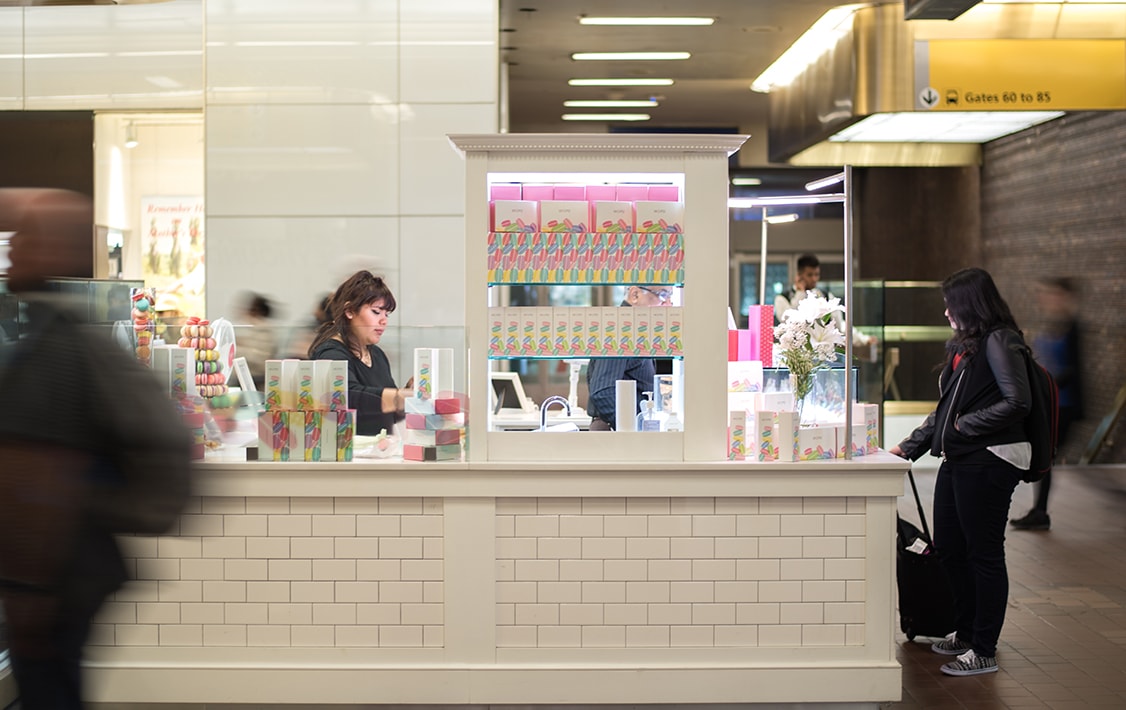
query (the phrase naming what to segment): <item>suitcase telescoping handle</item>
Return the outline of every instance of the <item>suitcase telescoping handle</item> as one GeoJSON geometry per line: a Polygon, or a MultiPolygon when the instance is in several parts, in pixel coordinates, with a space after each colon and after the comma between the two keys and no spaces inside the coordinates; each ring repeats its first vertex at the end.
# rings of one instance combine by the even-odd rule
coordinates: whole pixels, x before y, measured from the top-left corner
{"type": "Polygon", "coordinates": [[[928,544],[933,544],[933,540],[930,533],[929,528],[913,474],[913,469],[909,467],[907,474],[915,500],[920,520],[925,538],[928,544]]]}

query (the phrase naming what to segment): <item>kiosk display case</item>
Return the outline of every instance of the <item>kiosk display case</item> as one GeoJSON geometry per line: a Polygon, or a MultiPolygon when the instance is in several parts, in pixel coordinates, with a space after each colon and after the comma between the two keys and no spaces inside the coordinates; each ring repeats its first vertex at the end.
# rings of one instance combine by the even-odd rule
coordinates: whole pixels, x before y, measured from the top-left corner
{"type": "Polygon", "coordinates": [[[470,461],[721,461],[726,445],[726,413],[715,405],[725,394],[725,352],[710,345],[726,338],[726,280],[714,278],[727,270],[727,163],[747,137],[738,135],[453,135],[449,140],[466,159],[466,318],[470,401],[487,401],[490,376],[508,358],[672,357],[683,391],[682,432],[618,432],[599,434],[497,431],[488,408],[473,408],[468,429],[470,461]],[[602,285],[663,284],[677,287],[680,302],[672,308],[629,309],[613,307],[553,309],[505,308],[504,287],[537,283],[602,285]]]}

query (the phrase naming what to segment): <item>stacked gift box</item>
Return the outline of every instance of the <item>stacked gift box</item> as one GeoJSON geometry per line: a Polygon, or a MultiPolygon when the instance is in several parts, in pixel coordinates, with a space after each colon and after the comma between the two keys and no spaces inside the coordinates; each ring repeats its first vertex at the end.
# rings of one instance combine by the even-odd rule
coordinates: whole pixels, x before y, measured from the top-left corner
{"type": "MultiPolygon", "coordinates": [[[[794,411],[792,392],[756,393],[750,397],[748,407],[732,410],[729,415],[728,458],[732,460],[797,461],[844,458],[848,439],[844,423],[819,424],[814,426],[801,426],[798,413],[794,411]]],[[[855,403],[853,407],[852,457],[875,453],[879,446],[879,404],[855,403]]]]}
{"type": "Polygon", "coordinates": [[[411,398],[406,399],[406,414],[403,444],[403,459],[414,461],[432,461],[457,460],[461,458],[463,437],[465,430],[465,414],[461,397],[445,397],[430,399],[411,398]]]}
{"type": "Polygon", "coordinates": [[[683,355],[682,329],[684,313],[682,307],[605,307],[490,307],[488,313],[489,342],[488,355],[494,358],[519,357],[550,357],[555,358],[609,356],[651,357],[679,357],[683,355]]]}
{"type": "Polygon", "coordinates": [[[683,259],[682,236],[677,233],[561,233],[539,232],[493,232],[488,236],[487,277],[490,283],[633,283],[670,284],[683,282],[683,259]]]}
{"type": "Polygon", "coordinates": [[[448,348],[415,348],[414,353],[414,385],[413,396],[406,399],[403,444],[403,459],[414,461],[432,461],[457,460],[461,458],[465,426],[465,398],[453,392],[453,350],[448,348]]]}
{"type": "Polygon", "coordinates": [[[492,232],[595,233],[680,233],[683,225],[683,204],[679,200],[679,187],[674,185],[625,184],[621,185],[600,184],[596,185],[522,184],[493,184],[490,188],[490,215],[492,232]]]}
{"type": "Polygon", "coordinates": [[[153,347],[151,353],[151,361],[153,373],[171,398],[176,402],[185,424],[193,434],[192,459],[203,459],[206,450],[205,421],[205,401],[199,396],[194,377],[196,365],[196,349],[188,347],[168,346],[153,347]]]}
{"type": "Polygon", "coordinates": [[[488,281],[495,283],[640,283],[663,284],[681,283],[683,272],[683,203],[679,202],[679,187],[672,185],[564,185],[498,184],[491,186],[491,227],[488,242],[488,281]]]}
{"type": "Polygon", "coordinates": [[[348,377],[346,361],[340,360],[267,360],[265,364],[265,410],[258,418],[258,460],[287,461],[352,461],[355,432],[355,411],[347,406],[348,377]]]}

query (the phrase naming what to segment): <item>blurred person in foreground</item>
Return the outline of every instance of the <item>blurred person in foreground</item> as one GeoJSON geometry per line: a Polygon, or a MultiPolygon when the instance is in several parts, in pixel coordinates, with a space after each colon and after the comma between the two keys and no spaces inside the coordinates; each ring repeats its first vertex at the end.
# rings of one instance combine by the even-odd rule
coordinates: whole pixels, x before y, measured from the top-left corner
{"type": "Polygon", "coordinates": [[[1025,352],[1027,347],[1008,306],[988,272],[976,267],[957,271],[942,283],[945,313],[954,333],[946,344],[947,356],[939,375],[939,401],[935,411],[907,438],[889,452],[914,461],[927,452],[942,458],[935,484],[933,507],[933,544],[953,591],[956,627],[946,638],[931,645],[935,653],[957,657],[939,668],[946,675],[965,676],[997,672],[996,650],[1007,607],[1009,586],[1004,547],[1006,523],[1013,492],[1031,463],[1031,448],[1023,424],[1032,407],[1025,352]]]}
{"type": "MultiPolygon", "coordinates": [[[[591,358],[587,370],[588,397],[587,410],[591,417],[590,431],[609,431],[617,429],[616,414],[616,380],[633,380],[636,384],[636,414],[640,413],[643,400],[643,393],[653,391],[656,366],[653,358],[591,358]]],[[[625,307],[657,307],[670,305],[674,287],[663,285],[633,285],[628,287],[624,299],[618,306],[625,307]]]]}
{"type": "MultiPolygon", "coordinates": [[[[113,533],[161,531],[173,522],[188,494],[187,472],[191,439],[178,414],[150,372],[101,332],[84,325],[85,302],[73,303],[70,295],[46,291],[48,278],[88,275],[93,216],[89,199],[74,192],[44,189],[0,189],[0,230],[14,232],[10,247],[9,288],[27,302],[27,329],[0,371],[0,595],[8,625],[11,666],[19,689],[21,710],[82,708],[80,660],[92,619],[105,599],[126,580],[126,570],[113,533]],[[138,523],[162,502],[138,492],[132,473],[143,469],[136,462],[182,473],[180,490],[162,489],[172,497],[154,526],[138,523]]],[[[151,492],[161,490],[163,472],[148,477],[151,492]]]]}
{"type": "MultiPolygon", "coordinates": [[[[1083,416],[1081,382],[1080,339],[1078,317],[1078,301],[1074,280],[1067,278],[1048,278],[1037,281],[1036,296],[1040,312],[1045,319],[1045,327],[1033,337],[1032,349],[1040,363],[1053,375],[1059,391],[1058,428],[1058,442],[1060,450],[1065,443],[1072,423],[1083,416]]],[[[1025,516],[1010,520],[1010,524],[1017,530],[1049,530],[1051,521],[1048,512],[1048,501],[1053,473],[1049,471],[1035,486],[1036,495],[1033,507],[1025,516]]]]}
{"type": "Polygon", "coordinates": [[[327,310],[327,321],[320,326],[308,351],[309,359],[344,360],[348,362],[349,406],[357,410],[356,433],[360,435],[378,435],[382,429],[391,435],[395,423],[404,419],[405,398],[410,396],[411,381],[403,390],[395,384],[387,356],[378,346],[388,324],[388,317],[396,308],[395,298],[383,279],[365,270],[356,273],[341,284],[329,299],[327,310]]]}

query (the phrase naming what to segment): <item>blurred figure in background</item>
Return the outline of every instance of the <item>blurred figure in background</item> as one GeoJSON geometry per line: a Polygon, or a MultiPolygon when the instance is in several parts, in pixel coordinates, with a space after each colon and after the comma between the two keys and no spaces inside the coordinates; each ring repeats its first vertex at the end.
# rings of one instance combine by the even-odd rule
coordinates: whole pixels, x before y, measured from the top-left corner
{"type": "MultiPolygon", "coordinates": [[[[782,315],[788,310],[797,309],[801,301],[811,294],[829,300],[835,296],[826,289],[819,287],[821,273],[820,262],[817,256],[810,254],[804,254],[797,259],[795,282],[787,289],[776,296],[774,303],[774,318],[776,327],[781,323],[782,315]]],[[[877,358],[877,339],[854,329],[852,333],[852,342],[854,350],[854,356],[862,360],[874,362],[877,358]]],[[[834,313],[833,317],[840,331],[845,332],[845,324],[840,313],[834,313]]]]}
{"type": "Polygon", "coordinates": [[[119,284],[111,287],[107,293],[106,302],[106,311],[102,321],[112,323],[119,320],[127,320],[130,318],[131,306],[130,291],[129,287],[123,284],[119,284]]]}
{"type": "Polygon", "coordinates": [[[290,330],[283,353],[284,357],[290,358],[303,359],[308,357],[309,349],[318,330],[323,324],[331,320],[328,314],[328,305],[332,294],[326,294],[318,299],[310,316],[303,321],[293,326],[290,330]]]}
{"type": "Polygon", "coordinates": [[[244,327],[236,328],[236,355],[246,358],[249,371],[257,388],[262,391],[264,382],[264,362],[274,357],[277,350],[277,331],[272,321],[273,307],[270,301],[263,295],[247,291],[241,298],[241,313],[244,327]]]}
{"type": "Polygon", "coordinates": [[[46,291],[47,278],[89,275],[94,216],[90,199],[77,193],[47,189],[0,189],[0,231],[12,231],[8,287],[27,303],[26,331],[0,369],[0,596],[8,626],[9,655],[23,710],[82,708],[80,660],[92,619],[105,599],[126,580],[126,571],[114,534],[124,532],[163,532],[176,518],[189,492],[188,477],[191,439],[176,410],[149,370],[100,331],[85,325],[89,305],[70,294],[46,291]],[[179,475],[176,488],[165,486],[166,471],[179,475]]]}
{"type": "MultiPolygon", "coordinates": [[[[1065,277],[1041,279],[1036,285],[1037,304],[1045,322],[1043,329],[1033,336],[1032,349],[1039,362],[1053,375],[1059,390],[1058,446],[1061,452],[1066,443],[1071,424],[1083,417],[1081,379],[1080,338],[1078,318],[1078,296],[1074,280],[1065,277]]],[[[1034,506],[1025,516],[1011,520],[1010,524],[1017,530],[1049,530],[1051,521],[1048,512],[1048,504],[1052,475],[1050,471],[1035,486],[1036,494],[1034,506]]]]}

